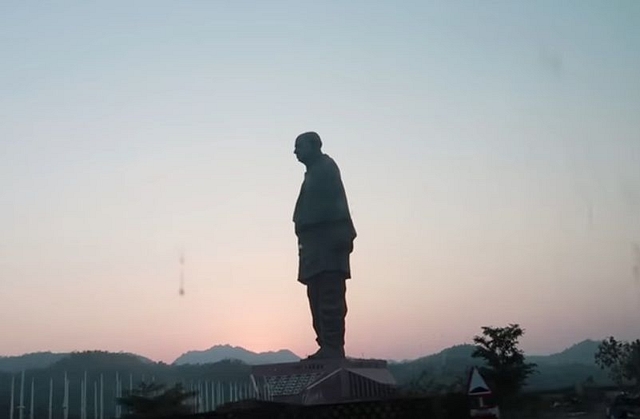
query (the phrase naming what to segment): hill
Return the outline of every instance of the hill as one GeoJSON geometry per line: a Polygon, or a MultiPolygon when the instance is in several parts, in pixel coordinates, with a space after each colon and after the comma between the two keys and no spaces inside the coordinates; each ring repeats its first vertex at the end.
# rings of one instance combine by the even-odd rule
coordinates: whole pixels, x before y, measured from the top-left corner
{"type": "Polygon", "coordinates": [[[460,377],[465,377],[469,368],[480,364],[479,360],[471,358],[474,347],[474,345],[464,344],[447,348],[437,353],[419,358],[412,361],[394,362],[389,362],[389,368],[398,383],[402,385],[417,385],[416,381],[423,381],[418,385],[421,387],[438,386],[442,385],[449,386],[460,381],[460,377]]]}
{"type": "Polygon", "coordinates": [[[219,362],[225,360],[237,360],[250,365],[256,365],[274,363],[295,362],[301,359],[292,352],[288,350],[281,350],[274,352],[264,352],[258,353],[250,351],[241,347],[236,347],[229,345],[216,345],[206,350],[198,351],[190,351],[178,357],[173,363],[173,365],[183,365],[190,364],[195,365],[213,363],[219,362]]]}
{"type": "MultiPolygon", "coordinates": [[[[530,377],[527,389],[532,390],[542,390],[569,387],[592,380],[596,385],[608,385],[612,384],[605,371],[595,365],[594,356],[599,342],[591,340],[586,340],[570,347],[558,353],[542,356],[527,356],[525,361],[537,363],[537,372],[530,377]]],[[[465,344],[445,349],[438,353],[413,360],[396,363],[390,363],[389,368],[399,384],[425,386],[449,386],[460,383],[460,377],[465,377],[471,366],[481,366],[482,360],[472,358],[473,345],[465,344]]]]}
{"type": "Polygon", "coordinates": [[[23,370],[46,368],[64,358],[70,355],[67,353],[38,352],[16,356],[0,357],[0,371],[7,372],[19,372],[23,370]]]}
{"type": "Polygon", "coordinates": [[[529,356],[527,360],[540,364],[558,365],[565,364],[594,365],[594,356],[600,342],[592,340],[585,340],[570,347],[558,353],[545,356],[529,356]]]}

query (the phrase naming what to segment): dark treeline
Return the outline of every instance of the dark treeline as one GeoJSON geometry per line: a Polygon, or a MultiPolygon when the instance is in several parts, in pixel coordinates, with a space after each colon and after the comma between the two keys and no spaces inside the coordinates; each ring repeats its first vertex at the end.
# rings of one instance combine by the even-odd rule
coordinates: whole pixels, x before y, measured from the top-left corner
{"type": "MultiPolygon", "coordinates": [[[[204,382],[216,382],[227,386],[231,383],[246,383],[249,377],[251,367],[238,361],[224,361],[213,364],[175,366],[147,361],[134,355],[94,351],[90,352],[73,353],[64,357],[49,367],[26,370],[24,376],[23,404],[25,408],[25,419],[30,411],[32,381],[34,390],[34,417],[48,417],[50,394],[50,383],[53,382],[53,418],[63,418],[65,374],[68,382],[69,419],[80,417],[81,408],[81,391],[82,383],[86,376],[86,400],[88,417],[93,418],[95,406],[100,406],[100,399],[102,394],[105,418],[114,417],[116,405],[116,379],[118,378],[124,394],[132,385],[134,389],[142,382],[156,382],[169,384],[182,383],[186,389],[204,382]]],[[[0,417],[8,416],[10,408],[12,378],[14,383],[14,418],[18,418],[18,408],[20,400],[22,373],[15,372],[9,373],[3,371],[0,375],[0,417]]]]}
{"type": "MultiPolygon", "coordinates": [[[[53,380],[53,406],[54,418],[63,418],[64,378],[66,374],[69,385],[69,419],[79,418],[81,406],[81,386],[86,374],[87,404],[88,417],[93,419],[96,391],[99,403],[101,382],[104,401],[104,418],[114,417],[116,402],[116,377],[118,377],[124,393],[132,386],[136,388],[140,382],[156,382],[171,385],[181,382],[186,389],[201,383],[220,383],[227,388],[230,383],[246,383],[249,378],[251,367],[239,361],[229,360],[210,364],[177,366],[153,361],[133,354],[93,351],[68,354],[32,354],[23,359],[15,359],[9,372],[0,372],[0,417],[8,417],[11,395],[11,380],[14,379],[14,406],[19,406],[21,372],[16,366],[32,366],[25,370],[24,393],[25,419],[30,411],[31,389],[32,380],[34,387],[34,412],[36,417],[48,417],[50,379],[53,380]],[[54,362],[46,367],[42,367],[49,360],[54,362]]],[[[435,354],[407,362],[390,363],[389,367],[401,388],[409,392],[447,393],[464,391],[470,366],[482,366],[481,360],[472,357],[475,345],[458,345],[435,354]]],[[[528,392],[580,386],[599,387],[613,385],[607,371],[595,365],[594,358],[599,342],[585,341],[558,354],[548,356],[526,357],[538,364],[535,373],[530,376],[524,389],[528,392]]],[[[14,410],[14,418],[18,418],[18,411],[14,410]]],[[[9,366],[9,360],[4,358],[5,365],[9,366]]]]}

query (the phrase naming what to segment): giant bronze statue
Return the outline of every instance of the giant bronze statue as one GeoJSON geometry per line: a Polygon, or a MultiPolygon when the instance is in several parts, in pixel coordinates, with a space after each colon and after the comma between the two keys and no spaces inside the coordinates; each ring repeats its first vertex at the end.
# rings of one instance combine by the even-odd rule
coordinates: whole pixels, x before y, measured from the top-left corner
{"type": "Polygon", "coordinates": [[[346,280],[351,277],[350,266],[350,256],[356,234],[350,214],[347,200],[339,169],[333,159],[322,152],[322,141],[316,132],[306,132],[296,138],[294,152],[298,160],[306,166],[306,170],[298,199],[296,203],[293,219],[298,240],[299,264],[298,281],[307,286],[307,293],[319,350],[308,358],[313,359],[344,358],[345,326],[345,318],[347,313],[346,294],[346,280]]]}

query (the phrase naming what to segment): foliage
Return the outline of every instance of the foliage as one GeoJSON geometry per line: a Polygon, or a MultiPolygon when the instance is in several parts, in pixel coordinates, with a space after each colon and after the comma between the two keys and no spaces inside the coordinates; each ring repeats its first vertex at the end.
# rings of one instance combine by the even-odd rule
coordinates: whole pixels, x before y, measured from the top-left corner
{"type": "Polygon", "coordinates": [[[630,380],[636,387],[640,387],[640,340],[637,339],[631,342],[621,341],[617,341],[614,337],[610,337],[601,342],[595,355],[595,363],[603,369],[608,369],[611,377],[618,385],[623,385],[630,380]]]}
{"type": "Polygon", "coordinates": [[[487,365],[479,370],[492,387],[497,400],[502,401],[512,400],[526,383],[527,379],[536,369],[536,363],[526,363],[523,351],[518,348],[519,339],[524,335],[524,330],[517,324],[510,324],[505,327],[482,327],[482,336],[474,336],[476,347],[472,355],[475,358],[483,358],[487,365]]]}
{"type": "Polygon", "coordinates": [[[454,375],[446,378],[435,374],[430,370],[424,370],[400,387],[403,394],[415,396],[419,396],[456,393],[464,393],[466,388],[463,375],[454,375]]]}
{"type": "Polygon", "coordinates": [[[143,382],[135,389],[125,396],[118,398],[118,403],[123,406],[127,413],[122,417],[127,418],[157,418],[189,414],[192,408],[184,403],[196,396],[195,392],[185,391],[179,383],[173,387],[167,389],[165,385],[156,383],[147,383],[143,382]]]}
{"type": "MultiPolygon", "coordinates": [[[[536,373],[530,376],[522,391],[534,391],[547,390],[571,387],[591,376],[595,386],[613,385],[606,372],[598,367],[594,362],[594,356],[599,342],[593,341],[584,341],[556,354],[542,356],[526,356],[526,361],[536,363],[536,373]]],[[[435,354],[409,361],[397,362],[389,362],[389,369],[399,385],[405,388],[411,388],[423,394],[428,390],[428,394],[433,394],[431,384],[425,382],[426,378],[421,375],[431,378],[437,384],[442,383],[447,384],[458,377],[465,377],[464,388],[467,380],[469,368],[479,365],[479,360],[471,357],[475,349],[475,345],[459,345],[444,350],[435,354]]]]}

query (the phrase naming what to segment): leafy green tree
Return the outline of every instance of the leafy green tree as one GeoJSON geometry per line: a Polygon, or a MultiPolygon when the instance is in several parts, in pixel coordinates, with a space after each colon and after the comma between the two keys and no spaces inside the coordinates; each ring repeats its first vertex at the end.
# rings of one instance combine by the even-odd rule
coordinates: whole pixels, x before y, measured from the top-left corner
{"type": "Polygon", "coordinates": [[[191,407],[185,403],[196,396],[196,392],[185,391],[180,384],[176,384],[173,388],[166,388],[164,384],[142,382],[139,386],[128,394],[118,399],[118,403],[123,406],[125,413],[122,418],[129,419],[159,418],[177,415],[183,415],[191,413],[191,407]]]}
{"type": "Polygon", "coordinates": [[[524,334],[524,330],[517,324],[510,324],[505,327],[482,327],[482,336],[475,336],[473,340],[476,345],[471,357],[484,359],[487,365],[479,369],[482,374],[492,386],[496,399],[501,402],[512,400],[526,383],[528,377],[535,372],[536,364],[532,363],[526,363],[523,351],[518,346],[519,340],[524,334]]]}
{"type": "Polygon", "coordinates": [[[599,345],[595,355],[595,363],[603,369],[608,369],[611,379],[619,385],[623,385],[628,382],[630,382],[637,387],[640,387],[640,339],[631,342],[617,341],[614,337],[610,337],[602,341],[599,345]]]}

